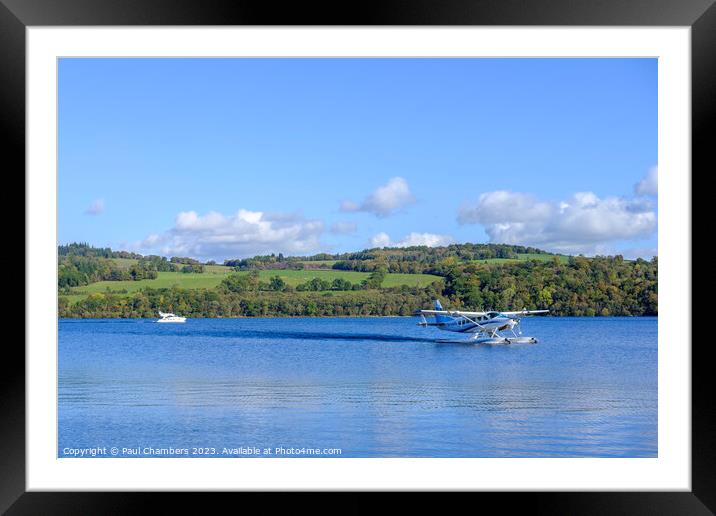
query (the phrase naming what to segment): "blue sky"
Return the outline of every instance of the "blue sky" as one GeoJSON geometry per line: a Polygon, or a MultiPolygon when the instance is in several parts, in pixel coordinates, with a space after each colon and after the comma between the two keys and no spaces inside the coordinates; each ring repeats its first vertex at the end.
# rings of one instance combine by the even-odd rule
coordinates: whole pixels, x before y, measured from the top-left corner
{"type": "Polygon", "coordinates": [[[499,242],[531,245],[558,252],[652,257],[656,253],[657,59],[61,59],[59,65],[58,240],[62,243],[77,241],[141,252],[222,259],[274,252],[305,254],[358,250],[375,245],[443,244],[451,242],[499,242]]]}

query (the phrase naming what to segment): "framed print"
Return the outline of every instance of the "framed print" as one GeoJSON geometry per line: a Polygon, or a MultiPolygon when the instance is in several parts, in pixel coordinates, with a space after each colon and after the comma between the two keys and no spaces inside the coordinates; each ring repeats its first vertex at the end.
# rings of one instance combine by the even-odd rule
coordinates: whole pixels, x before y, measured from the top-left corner
{"type": "Polygon", "coordinates": [[[515,11],[501,2],[363,6],[351,19],[319,8],[271,12],[255,3],[159,6],[3,1],[3,129],[15,172],[26,171],[26,340],[5,363],[5,416],[12,426],[3,440],[3,508],[14,514],[49,512],[63,504],[98,512],[150,499],[149,491],[528,491],[522,499],[549,512],[593,512],[595,505],[623,514],[654,506],[667,513],[707,514],[713,507],[713,429],[708,422],[712,385],[702,344],[692,337],[691,171],[712,161],[706,134],[712,124],[716,10],[710,2],[664,2],[649,9],[631,2],[604,6],[532,2],[515,11]]]}

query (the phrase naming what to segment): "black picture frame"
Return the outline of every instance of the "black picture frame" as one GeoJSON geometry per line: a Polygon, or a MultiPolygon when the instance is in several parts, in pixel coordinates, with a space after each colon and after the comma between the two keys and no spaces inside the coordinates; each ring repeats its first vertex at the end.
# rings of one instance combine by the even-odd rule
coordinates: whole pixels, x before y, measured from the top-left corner
{"type": "MultiPolygon", "coordinates": [[[[440,0],[389,0],[348,3],[293,2],[278,6],[271,2],[254,0],[213,1],[143,0],[0,0],[0,128],[4,153],[4,178],[8,181],[25,176],[25,31],[27,26],[146,25],[417,25],[690,26],[692,33],[692,169],[705,176],[707,170],[716,170],[710,138],[716,124],[716,7],[713,0],[440,0]]],[[[480,493],[479,497],[500,503],[501,511],[527,506],[538,514],[712,514],[716,509],[716,462],[714,405],[711,398],[716,389],[708,355],[709,340],[692,339],[692,492],[480,493]]],[[[143,512],[149,502],[159,502],[165,510],[168,502],[181,504],[184,509],[204,509],[209,493],[189,497],[189,493],[133,493],[25,492],[25,352],[18,339],[6,339],[1,366],[2,414],[0,429],[0,510],[12,514],[91,514],[143,512]]],[[[279,501],[274,493],[250,494],[259,503],[279,501]]],[[[354,501],[353,508],[370,510],[369,502],[354,501]]],[[[226,498],[231,494],[224,493],[212,495],[226,498]]],[[[677,345],[689,345],[688,338],[677,345]]],[[[307,508],[316,509],[314,500],[307,508]]]]}

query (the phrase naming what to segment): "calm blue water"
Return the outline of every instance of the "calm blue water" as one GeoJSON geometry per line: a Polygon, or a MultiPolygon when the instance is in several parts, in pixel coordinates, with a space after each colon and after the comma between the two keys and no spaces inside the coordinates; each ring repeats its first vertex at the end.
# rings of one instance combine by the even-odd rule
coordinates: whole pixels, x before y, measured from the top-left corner
{"type": "Polygon", "coordinates": [[[291,456],[307,456],[309,448],[333,457],[328,448],[341,449],[341,457],[657,457],[657,318],[558,318],[542,317],[522,321],[525,334],[539,338],[538,345],[486,346],[435,343],[434,339],[457,335],[418,327],[414,318],[354,318],[190,319],[185,325],[161,325],[148,320],[60,320],[59,327],[58,457],[77,456],[81,449],[99,449],[97,456],[111,456],[111,448],[117,448],[117,456],[200,456],[226,457],[265,456],[291,456]]]}

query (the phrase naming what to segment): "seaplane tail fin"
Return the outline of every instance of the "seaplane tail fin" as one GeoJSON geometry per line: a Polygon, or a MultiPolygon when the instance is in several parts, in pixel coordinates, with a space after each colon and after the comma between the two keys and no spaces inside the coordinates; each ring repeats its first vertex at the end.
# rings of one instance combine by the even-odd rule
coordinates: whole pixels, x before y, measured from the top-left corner
{"type": "MultiPolygon", "coordinates": [[[[441,314],[435,314],[435,321],[438,323],[449,321],[451,318],[441,314]]],[[[436,299],[434,302],[434,309],[437,311],[442,311],[444,310],[439,300],[436,299]]]]}

